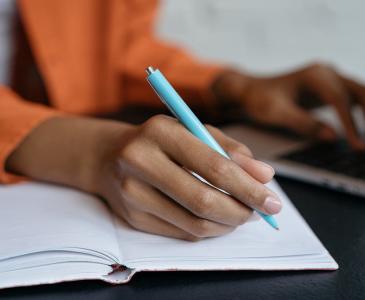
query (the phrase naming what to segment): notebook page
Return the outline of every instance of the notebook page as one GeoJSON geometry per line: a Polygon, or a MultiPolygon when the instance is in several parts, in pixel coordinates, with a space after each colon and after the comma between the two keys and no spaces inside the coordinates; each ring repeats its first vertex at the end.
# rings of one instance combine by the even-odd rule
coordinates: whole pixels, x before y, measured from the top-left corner
{"type": "Polygon", "coordinates": [[[4,288],[26,286],[44,284],[52,284],[61,282],[92,279],[106,280],[103,274],[108,274],[110,271],[110,267],[105,265],[83,262],[74,262],[72,263],[66,263],[62,265],[57,264],[37,267],[7,272],[0,273],[0,289],[4,288]]]}
{"type": "Polygon", "coordinates": [[[267,258],[270,262],[273,258],[278,258],[308,256],[320,256],[327,253],[325,249],[312,232],[306,223],[280,188],[275,181],[268,186],[277,193],[283,202],[283,208],[280,214],[275,216],[280,226],[280,231],[275,230],[262,220],[254,222],[250,222],[238,228],[233,232],[225,236],[203,240],[195,243],[162,237],[136,231],[125,224],[120,222],[117,229],[118,233],[118,237],[125,265],[132,268],[138,265],[147,265],[147,262],[160,262],[161,266],[165,262],[171,262],[176,261],[175,266],[184,265],[176,262],[181,261],[222,261],[242,259],[251,260],[263,259],[267,258]]]}
{"type": "Polygon", "coordinates": [[[119,254],[119,248],[115,236],[115,230],[109,210],[98,198],[76,190],[60,186],[38,183],[25,183],[16,185],[0,186],[0,272],[1,270],[1,261],[9,258],[31,253],[43,253],[54,250],[93,254],[101,259],[112,261],[118,260],[119,254]]]}

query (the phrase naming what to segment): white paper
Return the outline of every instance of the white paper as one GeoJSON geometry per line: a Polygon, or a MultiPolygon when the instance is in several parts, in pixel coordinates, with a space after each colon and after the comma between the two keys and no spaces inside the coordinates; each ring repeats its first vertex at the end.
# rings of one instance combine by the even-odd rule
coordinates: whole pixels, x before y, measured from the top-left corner
{"type": "Polygon", "coordinates": [[[71,262],[73,256],[75,261],[80,261],[80,256],[86,258],[91,255],[100,262],[107,264],[118,261],[119,255],[119,249],[115,236],[115,231],[109,211],[103,203],[95,197],[76,190],[60,186],[37,183],[26,183],[16,185],[0,186],[0,272],[3,268],[9,269],[9,264],[5,260],[13,258],[13,268],[18,267],[13,257],[21,257],[33,261],[35,265],[40,264],[47,258],[47,253],[54,251],[53,255],[49,255],[49,263],[61,260],[66,253],[71,262]],[[56,258],[58,253],[60,257],[56,258]]]}
{"type": "Polygon", "coordinates": [[[282,212],[276,216],[281,231],[274,230],[262,220],[245,224],[232,233],[222,237],[203,240],[195,243],[162,237],[137,231],[111,216],[105,205],[96,197],[68,188],[46,184],[32,183],[0,187],[0,288],[6,287],[50,283],[86,279],[99,279],[114,283],[128,282],[135,272],[143,270],[218,270],[239,269],[243,270],[336,269],[338,266],[307,225],[278,186],[273,182],[269,186],[278,193],[284,204],[282,212]],[[112,265],[118,262],[131,269],[121,272],[113,272],[112,265]]]}
{"type": "Polygon", "coordinates": [[[265,221],[250,222],[237,228],[234,232],[222,237],[203,240],[195,243],[173,239],[135,231],[124,223],[120,222],[117,229],[124,264],[130,268],[143,269],[166,269],[170,268],[191,269],[233,268],[244,269],[281,269],[312,268],[322,268],[321,263],[326,263],[327,268],[338,268],[336,264],[299,214],[290,201],[274,181],[268,186],[279,195],[283,202],[283,209],[276,217],[280,227],[279,232],[272,228],[265,221]]]}

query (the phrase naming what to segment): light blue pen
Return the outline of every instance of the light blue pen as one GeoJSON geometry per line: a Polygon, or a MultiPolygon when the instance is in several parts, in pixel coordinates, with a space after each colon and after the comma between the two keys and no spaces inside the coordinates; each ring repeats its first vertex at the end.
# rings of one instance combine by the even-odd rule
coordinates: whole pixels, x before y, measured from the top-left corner
{"type": "MultiPolygon", "coordinates": [[[[146,71],[148,75],[147,80],[155,92],[172,113],[189,131],[203,142],[226,158],[230,159],[228,155],[212,136],[175,90],[159,70],[155,70],[151,67],[147,67],[146,71]]],[[[262,216],[263,219],[275,229],[279,229],[278,225],[274,217],[270,215],[268,215],[256,210],[258,214],[262,216]]]]}

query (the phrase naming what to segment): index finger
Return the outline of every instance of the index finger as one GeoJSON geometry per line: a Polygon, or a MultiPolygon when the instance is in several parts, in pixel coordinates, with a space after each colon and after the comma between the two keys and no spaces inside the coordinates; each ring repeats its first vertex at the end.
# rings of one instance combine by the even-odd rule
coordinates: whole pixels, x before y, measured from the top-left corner
{"type": "Polygon", "coordinates": [[[233,196],[236,199],[246,205],[267,214],[277,214],[281,209],[281,203],[277,195],[247,173],[234,162],[224,157],[220,154],[203,143],[179,124],[180,128],[175,130],[175,142],[166,144],[164,151],[175,161],[201,176],[211,184],[233,196]]]}

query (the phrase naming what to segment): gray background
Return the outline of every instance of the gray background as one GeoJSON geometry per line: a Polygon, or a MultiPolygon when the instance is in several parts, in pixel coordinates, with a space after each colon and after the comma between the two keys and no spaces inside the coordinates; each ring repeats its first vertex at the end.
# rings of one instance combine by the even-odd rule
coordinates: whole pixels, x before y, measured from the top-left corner
{"type": "Polygon", "coordinates": [[[156,30],[161,37],[175,42],[188,48],[200,57],[210,60],[216,60],[228,63],[237,67],[261,74],[273,74],[285,71],[310,62],[323,61],[333,64],[344,72],[365,81],[365,61],[363,55],[365,51],[365,0],[277,0],[273,1],[257,0],[253,1],[243,0],[164,0],[162,5],[156,30]]]}

